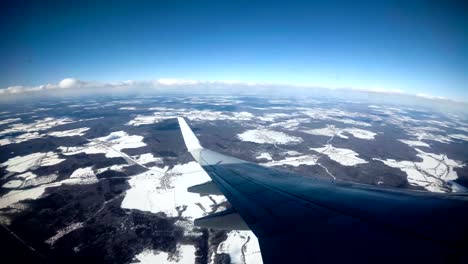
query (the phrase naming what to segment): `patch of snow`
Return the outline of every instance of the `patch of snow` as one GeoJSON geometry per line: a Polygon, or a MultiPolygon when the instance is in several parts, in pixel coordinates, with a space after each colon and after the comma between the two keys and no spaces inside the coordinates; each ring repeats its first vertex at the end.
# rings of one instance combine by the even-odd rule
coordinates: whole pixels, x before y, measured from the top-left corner
{"type": "Polygon", "coordinates": [[[436,125],[440,127],[448,128],[452,127],[456,127],[456,124],[455,124],[451,122],[446,121],[430,120],[424,120],[423,122],[427,123],[428,124],[436,125]]]}
{"type": "Polygon", "coordinates": [[[98,180],[94,172],[91,167],[87,167],[85,168],[81,168],[77,169],[71,174],[69,178],[61,181],[62,184],[92,184],[98,182],[98,180]]]}
{"type": "Polygon", "coordinates": [[[136,116],[135,118],[127,123],[127,125],[136,126],[152,124],[155,124],[165,120],[176,118],[177,118],[177,115],[163,115],[159,113],[153,113],[155,114],[150,116],[140,115],[136,116]]]}
{"type": "Polygon", "coordinates": [[[3,185],[2,188],[16,188],[20,187],[23,183],[23,181],[19,180],[12,180],[8,182],[3,185]]]}
{"type": "Polygon", "coordinates": [[[452,140],[450,137],[443,135],[438,134],[434,134],[423,131],[416,131],[412,130],[414,131],[410,131],[410,134],[418,139],[418,141],[425,140],[435,141],[447,144],[453,141],[452,140]]]}
{"type": "Polygon", "coordinates": [[[261,116],[257,116],[257,120],[258,119],[262,121],[269,122],[273,122],[278,119],[291,118],[293,115],[288,114],[284,113],[268,113],[261,116]]]}
{"type": "Polygon", "coordinates": [[[232,113],[235,118],[239,120],[251,120],[254,116],[254,115],[248,112],[236,112],[232,113]]]}
{"type": "Polygon", "coordinates": [[[466,166],[461,162],[449,159],[446,155],[440,154],[428,153],[416,148],[415,150],[418,152],[417,156],[423,159],[421,162],[405,161],[399,161],[392,159],[388,159],[384,160],[376,158],[373,159],[382,162],[388,166],[395,168],[398,168],[407,174],[408,181],[411,185],[424,187],[426,189],[433,192],[453,192],[459,190],[452,182],[458,178],[457,172],[453,169],[456,168],[466,166]]]}
{"type": "Polygon", "coordinates": [[[73,129],[70,130],[60,131],[55,131],[48,134],[49,135],[55,137],[63,137],[78,136],[82,136],[86,133],[85,132],[89,130],[91,128],[85,127],[81,128],[73,129]]]}
{"type": "Polygon", "coordinates": [[[194,161],[189,163],[175,166],[170,170],[165,172],[155,166],[146,172],[133,176],[129,181],[130,189],[126,191],[126,195],[121,205],[122,208],[153,212],[162,212],[171,217],[180,215],[177,209],[185,208],[181,215],[192,219],[201,217],[211,212],[211,206],[215,204],[209,197],[219,199],[224,196],[201,196],[198,194],[187,192],[187,188],[196,185],[204,183],[211,180],[204,170],[194,161]]]}
{"type": "Polygon", "coordinates": [[[399,139],[399,141],[412,147],[416,146],[427,147],[429,148],[431,146],[425,142],[418,140],[407,140],[399,139]]]}
{"type": "Polygon", "coordinates": [[[55,181],[58,177],[58,175],[54,174],[45,176],[41,176],[39,177],[33,173],[31,172],[27,172],[15,176],[13,180],[8,182],[3,186],[1,187],[6,188],[13,188],[11,189],[26,188],[33,187],[55,181]]]}
{"type": "Polygon", "coordinates": [[[373,140],[377,134],[373,132],[366,130],[355,128],[347,128],[343,130],[357,138],[369,140],[373,140]]]}
{"type": "Polygon", "coordinates": [[[272,127],[281,127],[288,130],[296,130],[301,124],[310,122],[310,118],[294,118],[283,121],[274,123],[269,126],[272,127]]]}
{"type": "Polygon", "coordinates": [[[79,153],[93,154],[97,154],[102,153],[109,158],[127,156],[121,152],[124,149],[128,149],[139,148],[147,145],[143,142],[143,137],[135,135],[129,135],[123,131],[111,132],[108,136],[93,139],[89,140],[92,142],[86,144],[82,146],[66,147],[61,146],[57,148],[62,151],[62,154],[67,155],[75,155],[79,153]]]}
{"type": "Polygon", "coordinates": [[[267,163],[263,163],[262,165],[267,166],[277,166],[288,165],[292,166],[297,167],[301,165],[316,165],[319,157],[312,155],[302,155],[304,156],[292,157],[287,157],[284,159],[276,161],[272,161],[267,163]]]}
{"type": "Polygon", "coordinates": [[[335,136],[346,139],[350,138],[346,135],[343,133],[347,133],[352,135],[357,138],[369,140],[373,140],[377,134],[373,132],[367,130],[356,128],[339,128],[333,125],[327,125],[326,127],[317,129],[306,130],[302,131],[309,134],[318,135],[331,137],[335,136]]]}
{"type": "Polygon", "coordinates": [[[27,177],[25,178],[22,186],[20,187],[25,188],[34,187],[45,184],[53,182],[58,178],[58,175],[54,174],[43,176],[41,176],[37,177],[37,176],[33,174],[34,176],[27,177]]]}
{"type": "Polygon", "coordinates": [[[158,157],[154,157],[152,153],[147,153],[139,155],[133,156],[132,155],[132,159],[136,161],[139,164],[146,164],[154,162],[155,163],[161,163],[163,162],[162,158],[158,157]]]}
{"type": "Polygon", "coordinates": [[[48,117],[40,120],[36,120],[35,122],[27,124],[19,123],[10,125],[10,128],[7,129],[0,132],[0,135],[11,133],[24,132],[32,132],[45,130],[58,126],[75,122],[75,121],[72,120],[68,118],[56,118],[48,117]]]}
{"type": "Polygon", "coordinates": [[[96,173],[99,174],[109,170],[120,172],[122,172],[124,168],[130,166],[130,164],[116,164],[118,165],[114,165],[102,168],[96,169],[96,173]]]}
{"type": "Polygon", "coordinates": [[[238,138],[243,141],[252,142],[262,144],[266,143],[271,144],[297,144],[303,142],[302,138],[297,137],[288,135],[282,132],[275,131],[266,129],[255,129],[253,130],[248,130],[238,135],[238,138]]]}
{"type": "MultiPolygon", "coordinates": [[[[38,177],[33,174],[27,175],[27,173],[16,176],[25,179],[23,187],[27,187],[24,185],[28,184],[28,181],[35,181],[36,183],[41,185],[28,189],[23,189],[13,190],[0,197],[0,209],[10,207],[15,204],[21,201],[29,199],[36,199],[40,197],[44,194],[46,188],[62,186],[60,185],[65,184],[90,184],[94,183],[98,181],[90,166],[86,168],[81,168],[74,171],[69,178],[58,182],[51,182],[57,179],[57,175],[44,176],[38,177]]],[[[34,182],[30,182],[30,186],[34,186],[34,182]]]]}
{"type": "Polygon", "coordinates": [[[45,243],[49,244],[49,245],[53,246],[57,240],[66,235],[79,228],[83,227],[83,223],[79,222],[77,223],[75,223],[71,224],[60,230],[53,236],[46,240],[45,243]]]}
{"type": "Polygon", "coordinates": [[[21,120],[21,118],[12,118],[8,119],[0,120],[0,125],[8,124],[11,123],[16,122],[21,120]]]}
{"type": "MultiPolygon", "coordinates": [[[[193,110],[182,114],[191,121],[206,121],[227,120],[237,120],[240,118],[231,115],[231,114],[226,113],[219,111],[198,110],[193,110]]],[[[244,120],[245,120],[246,116],[239,116],[244,120]]]]}
{"type": "Polygon", "coordinates": [[[359,121],[354,120],[346,118],[340,119],[342,118],[332,118],[334,119],[330,119],[337,122],[341,122],[346,124],[355,125],[364,126],[368,127],[372,125],[370,124],[365,122],[359,121]]]}
{"type": "MultiPolygon", "coordinates": [[[[22,123],[10,125],[10,127],[0,132],[0,135],[4,135],[12,133],[22,133],[15,137],[8,137],[0,140],[0,146],[4,145],[13,144],[19,143],[34,139],[42,138],[48,135],[46,134],[42,134],[37,131],[46,130],[58,126],[72,123],[77,122],[72,120],[68,118],[57,119],[49,117],[50,118],[41,119],[29,124],[22,124],[22,123]]],[[[78,135],[82,136],[89,128],[80,128],[64,131],[56,131],[49,133],[50,136],[61,137],[70,136],[74,136],[78,135]]],[[[99,119],[100,118],[92,118],[88,119],[82,119],[78,120],[78,122],[99,119]]]]}
{"type": "Polygon", "coordinates": [[[136,107],[120,107],[119,110],[124,110],[135,111],[136,109],[136,107]]]}
{"type": "Polygon", "coordinates": [[[139,263],[144,264],[167,263],[187,264],[191,264],[195,263],[196,250],[193,245],[180,245],[177,250],[175,254],[169,254],[166,252],[160,252],[150,249],[146,249],[141,252],[134,257],[139,263]]]}
{"type": "Polygon", "coordinates": [[[37,132],[33,132],[31,133],[27,133],[21,134],[15,137],[10,137],[2,139],[0,139],[0,146],[11,144],[14,144],[23,142],[28,141],[34,139],[41,138],[45,135],[40,134],[37,132]]]}
{"type": "Polygon", "coordinates": [[[10,206],[21,201],[29,199],[36,199],[42,196],[45,191],[46,188],[49,187],[55,186],[59,186],[59,184],[55,184],[49,185],[44,185],[33,188],[24,190],[13,190],[0,197],[0,209],[9,207],[10,206]]]}
{"type": "Polygon", "coordinates": [[[269,103],[272,104],[288,104],[288,105],[294,102],[290,101],[292,100],[284,99],[273,99],[269,100],[269,103]]]}
{"type": "Polygon", "coordinates": [[[333,147],[332,145],[328,144],[321,148],[311,148],[309,149],[328,156],[331,159],[345,166],[354,166],[358,164],[363,164],[368,162],[356,156],[360,155],[354,151],[349,149],[339,148],[333,147]]]}
{"type": "Polygon", "coordinates": [[[459,140],[468,141],[468,136],[463,134],[449,134],[451,135],[447,135],[451,138],[457,139],[459,140]]]}
{"type": "Polygon", "coordinates": [[[280,154],[292,156],[298,156],[303,154],[297,151],[290,150],[282,153],[280,154]]]}
{"type": "Polygon", "coordinates": [[[20,173],[38,167],[46,166],[50,166],[58,164],[66,159],[60,159],[56,153],[52,152],[43,153],[35,153],[24,156],[18,156],[10,159],[0,165],[0,167],[7,167],[6,170],[10,172],[15,172],[20,173]]]}
{"type": "Polygon", "coordinates": [[[258,240],[254,234],[250,231],[230,231],[227,235],[226,240],[220,243],[217,249],[218,254],[224,253],[229,255],[231,263],[238,264],[263,263],[262,259],[259,245],[258,240]]]}
{"type": "Polygon", "coordinates": [[[255,158],[257,159],[265,159],[270,161],[273,160],[270,154],[268,153],[262,153],[255,158]]]}
{"type": "Polygon", "coordinates": [[[206,110],[200,110],[176,109],[161,107],[156,107],[151,109],[160,111],[154,113],[151,115],[139,115],[132,120],[127,123],[127,125],[138,126],[158,123],[162,121],[170,119],[174,119],[178,117],[184,117],[192,121],[210,121],[223,120],[240,121],[244,121],[251,120],[255,116],[248,112],[226,112],[206,110]]]}
{"type": "Polygon", "coordinates": [[[342,129],[337,127],[333,125],[327,125],[326,127],[322,128],[315,129],[305,130],[303,132],[314,135],[325,136],[330,137],[337,136],[346,139],[348,139],[348,136],[344,135],[343,136],[342,129]]]}
{"type": "Polygon", "coordinates": [[[152,108],[148,108],[148,110],[153,111],[167,112],[172,111],[170,112],[175,111],[178,109],[166,107],[150,107],[152,108]]]}
{"type": "Polygon", "coordinates": [[[37,177],[38,176],[31,172],[26,172],[15,176],[15,178],[19,178],[25,180],[33,179],[37,177]]]}
{"type": "Polygon", "coordinates": [[[369,123],[352,119],[350,118],[364,118],[369,119],[373,121],[378,121],[382,119],[375,115],[366,114],[355,112],[350,112],[337,109],[333,109],[311,108],[306,108],[302,113],[314,119],[323,120],[329,120],[342,123],[361,126],[372,126],[369,123]]]}
{"type": "Polygon", "coordinates": [[[416,131],[427,131],[440,132],[444,132],[446,131],[437,127],[423,126],[418,126],[413,128],[416,131]]]}

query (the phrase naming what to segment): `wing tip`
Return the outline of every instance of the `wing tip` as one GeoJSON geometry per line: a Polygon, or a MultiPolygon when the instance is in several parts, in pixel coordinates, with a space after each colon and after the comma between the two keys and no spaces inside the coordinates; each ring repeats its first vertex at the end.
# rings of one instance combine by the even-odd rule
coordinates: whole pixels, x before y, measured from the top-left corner
{"type": "Polygon", "coordinates": [[[193,132],[183,117],[177,117],[178,121],[182,134],[185,144],[189,152],[193,150],[203,149],[198,139],[193,132]]]}

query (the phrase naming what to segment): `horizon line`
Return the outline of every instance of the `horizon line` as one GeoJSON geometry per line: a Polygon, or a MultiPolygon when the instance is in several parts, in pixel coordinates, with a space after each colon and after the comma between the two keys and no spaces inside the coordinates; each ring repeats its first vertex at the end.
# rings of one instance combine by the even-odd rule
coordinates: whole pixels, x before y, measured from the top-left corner
{"type": "Polygon", "coordinates": [[[427,100],[446,101],[465,104],[468,104],[468,101],[460,100],[452,98],[432,95],[424,93],[409,93],[400,89],[372,88],[361,88],[349,86],[336,87],[310,84],[270,82],[230,80],[199,80],[171,78],[164,78],[144,80],[108,81],[102,81],[82,80],[75,78],[65,78],[57,83],[50,83],[33,86],[27,86],[17,85],[4,88],[0,88],[0,95],[7,95],[11,96],[18,95],[26,95],[41,92],[45,92],[57,90],[69,90],[93,88],[110,89],[108,88],[123,89],[136,88],[137,86],[148,85],[153,86],[149,88],[180,86],[213,85],[217,84],[222,85],[240,85],[252,87],[256,86],[259,87],[281,87],[279,86],[313,89],[324,89],[332,91],[347,91],[359,92],[408,96],[412,96],[427,100]]]}

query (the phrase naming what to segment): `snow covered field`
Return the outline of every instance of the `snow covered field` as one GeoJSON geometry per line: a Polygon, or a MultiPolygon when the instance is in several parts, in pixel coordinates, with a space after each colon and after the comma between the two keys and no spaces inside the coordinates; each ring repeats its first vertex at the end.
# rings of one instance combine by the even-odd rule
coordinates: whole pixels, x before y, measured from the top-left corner
{"type": "Polygon", "coordinates": [[[44,134],[41,134],[37,132],[30,132],[32,133],[27,132],[29,133],[24,133],[19,135],[15,137],[9,137],[1,139],[0,140],[0,146],[6,145],[19,143],[27,141],[34,139],[40,138],[44,137],[44,134]]]}
{"type": "Polygon", "coordinates": [[[58,157],[57,153],[51,152],[44,153],[40,152],[39,153],[35,153],[23,156],[18,156],[9,159],[5,162],[0,165],[2,167],[6,167],[6,171],[13,172],[19,173],[27,171],[37,167],[46,166],[50,166],[55,165],[65,160],[58,157]]]}
{"type": "Polygon", "coordinates": [[[8,119],[0,120],[0,125],[8,124],[11,123],[16,122],[21,120],[21,118],[10,118],[8,119]]]}
{"type": "Polygon", "coordinates": [[[465,141],[468,141],[468,136],[463,134],[449,134],[451,135],[447,135],[451,138],[465,141]]]}
{"type": "Polygon", "coordinates": [[[29,124],[18,123],[10,125],[10,127],[0,132],[0,136],[1,135],[18,132],[32,132],[45,130],[58,126],[75,122],[72,119],[68,118],[58,118],[46,117],[48,118],[41,119],[29,124]]]}
{"type": "Polygon", "coordinates": [[[192,219],[201,217],[212,211],[212,207],[226,199],[222,196],[217,196],[213,195],[207,196],[200,196],[199,194],[187,192],[187,188],[196,185],[204,183],[211,180],[211,179],[196,162],[191,162],[186,164],[176,165],[171,170],[163,171],[159,168],[152,168],[148,171],[134,176],[129,180],[130,188],[127,192],[121,206],[128,209],[136,209],[155,213],[159,212],[163,212],[167,215],[173,217],[180,215],[192,219]]]}
{"type": "Polygon", "coordinates": [[[165,120],[171,119],[175,119],[178,117],[184,117],[192,121],[214,121],[221,120],[242,121],[246,121],[254,119],[254,115],[248,112],[228,112],[205,110],[183,109],[163,108],[159,107],[155,107],[150,109],[154,110],[158,110],[158,112],[155,112],[151,115],[139,115],[127,123],[127,125],[136,126],[155,124],[165,120]]]}
{"type": "MultiPolygon", "coordinates": [[[[255,236],[251,231],[229,231],[227,239],[220,244],[217,249],[217,253],[224,253],[229,254],[231,263],[236,264],[252,264],[263,263],[259,245],[258,240],[255,236]]],[[[215,264],[213,258],[209,264],[215,264]]]]}
{"type": "MultiPolygon", "coordinates": [[[[0,140],[0,146],[4,145],[20,143],[34,139],[48,137],[46,136],[59,137],[82,136],[90,129],[86,127],[62,131],[55,131],[48,133],[43,133],[42,131],[50,129],[56,127],[72,123],[93,120],[91,119],[73,120],[69,118],[58,118],[48,117],[46,118],[40,119],[28,124],[20,123],[10,124],[9,127],[1,131],[0,132],[0,136],[11,134],[19,134],[15,136],[7,136],[1,139],[0,140]]],[[[21,120],[18,118],[14,119],[10,119],[4,120],[5,124],[21,120]]]]}
{"type": "Polygon", "coordinates": [[[350,138],[345,134],[349,134],[356,138],[368,140],[373,140],[377,134],[371,131],[357,128],[339,128],[333,125],[327,125],[327,126],[323,128],[307,130],[303,130],[303,132],[315,135],[318,135],[330,137],[336,136],[342,138],[346,139],[350,138]]]}
{"type": "Polygon", "coordinates": [[[0,197],[0,208],[6,208],[24,200],[31,199],[36,199],[40,197],[44,194],[46,188],[57,187],[63,184],[71,185],[92,184],[98,181],[92,167],[88,167],[86,168],[81,168],[76,170],[70,175],[68,179],[56,182],[58,176],[54,174],[46,176],[39,177],[30,172],[25,173],[15,176],[15,184],[19,185],[19,186],[0,197]],[[20,188],[32,187],[34,188],[24,189],[20,188]]]}
{"type": "Polygon", "coordinates": [[[120,108],[119,109],[119,110],[123,110],[134,111],[136,110],[136,107],[122,107],[120,108]]]}
{"type": "MultiPolygon", "coordinates": [[[[121,232],[134,232],[111,221],[121,221],[123,213],[128,219],[151,220],[167,216],[178,231],[183,230],[183,238],[177,237],[177,251],[172,253],[153,250],[151,243],[140,246],[139,242],[127,242],[133,250],[129,256],[142,263],[193,263],[195,257],[203,251],[193,246],[205,239],[193,224],[193,219],[224,210],[226,198],[219,195],[202,196],[187,192],[187,188],[211,180],[198,164],[190,162],[181,138],[174,119],[181,116],[200,133],[205,133],[201,138],[213,150],[228,154],[232,150],[234,155],[268,167],[277,167],[309,176],[307,173],[339,180],[349,171],[363,174],[355,179],[371,182],[373,174],[386,173],[375,183],[387,185],[394,184],[384,179],[396,169],[382,169],[384,165],[403,171],[390,176],[398,177],[398,183],[405,182],[406,176],[409,183],[436,192],[459,192],[467,190],[455,182],[458,178],[466,180],[465,169],[460,170],[465,164],[463,144],[468,141],[468,121],[462,116],[448,117],[402,108],[373,105],[364,108],[359,103],[310,101],[307,105],[305,100],[263,100],[255,98],[189,97],[168,98],[152,97],[130,100],[115,98],[105,102],[94,99],[90,101],[63,101],[58,109],[48,108],[61,116],[49,117],[41,109],[25,109],[20,113],[1,113],[0,148],[5,149],[0,166],[3,172],[1,186],[3,194],[0,198],[0,222],[14,223],[13,212],[25,213],[43,201],[25,201],[44,198],[47,194],[61,195],[60,188],[74,190],[74,185],[89,184],[84,189],[92,191],[99,187],[99,192],[90,210],[96,210],[103,203],[98,195],[110,195],[115,189],[120,193],[116,203],[101,211],[106,219],[102,224],[111,224],[117,237],[126,238],[121,232]],[[76,122],[94,119],[79,119],[103,115],[103,122],[88,122],[81,124],[76,122]],[[67,168],[71,160],[83,165],[73,169],[67,168]],[[415,149],[420,160],[414,159],[407,146],[415,149]],[[31,152],[14,150],[16,143],[19,147],[30,148],[31,152]],[[81,153],[102,155],[70,157],[81,153]],[[150,126],[167,120],[164,124],[150,126]]],[[[208,263],[215,263],[213,252],[230,255],[231,263],[262,263],[258,241],[251,231],[229,231],[225,240],[217,237],[216,244],[208,249],[208,263]]],[[[73,232],[88,232],[93,227],[84,220],[64,216],[65,221],[42,240],[52,247],[61,245],[60,240],[73,232]]],[[[208,242],[219,233],[209,231],[208,242]]]]}
{"type": "Polygon", "coordinates": [[[327,145],[321,148],[310,148],[310,150],[312,150],[324,155],[326,155],[331,159],[345,166],[354,166],[358,164],[363,164],[368,162],[358,157],[359,154],[354,151],[349,149],[339,148],[334,147],[331,145],[327,145]]]}
{"type": "Polygon", "coordinates": [[[377,116],[362,113],[345,111],[337,109],[333,109],[311,108],[304,108],[302,113],[314,119],[323,120],[328,120],[342,123],[351,125],[355,125],[368,127],[373,126],[367,122],[358,121],[350,118],[366,118],[375,121],[381,120],[381,118],[377,116]]]}
{"type": "Polygon", "coordinates": [[[243,141],[252,142],[260,144],[268,143],[269,144],[297,144],[303,142],[302,138],[291,136],[285,133],[272,130],[264,129],[256,129],[252,130],[248,130],[238,135],[238,138],[243,141]]]}
{"type": "Polygon", "coordinates": [[[57,147],[61,151],[63,155],[75,155],[79,153],[93,154],[97,154],[101,153],[105,154],[107,158],[120,157],[124,154],[120,153],[124,149],[140,148],[147,145],[143,141],[143,137],[135,135],[129,135],[123,131],[111,132],[108,136],[100,137],[101,138],[90,139],[91,142],[86,144],[82,146],[72,147],[57,147]]]}
{"type": "Polygon", "coordinates": [[[261,160],[261,159],[265,159],[270,161],[273,160],[270,154],[268,153],[260,153],[256,158],[256,159],[261,160]]]}
{"type": "Polygon", "coordinates": [[[456,171],[453,169],[465,166],[466,165],[461,162],[450,159],[445,155],[425,152],[416,148],[417,154],[418,157],[423,158],[421,162],[404,161],[399,161],[392,159],[388,159],[384,160],[375,158],[374,159],[382,162],[388,166],[398,168],[406,173],[410,184],[423,187],[429,191],[438,192],[449,192],[466,191],[466,189],[453,182],[458,178],[456,171]]]}
{"type": "Polygon", "coordinates": [[[60,137],[77,136],[82,136],[86,133],[85,132],[89,130],[91,128],[85,127],[81,128],[73,129],[70,130],[60,131],[55,131],[48,134],[48,135],[56,137],[60,137]]]}
{"type": "Polygon", "coordinates": [[[192,245],[180,245],[177,250],[176,254],[169,254],[165,252],[158,252],[151,249],[146,249],[141,252],[134,257],[139,263],[144,264],[172,263],[183,264],[192,264],[194,263],[196,248],[192,245]]]}
{"type": "Polygon", "coordinates": [[[58,175],[54,174],[43,176],[38,176],[31,172],[26,172],[12,177],[13,179],[4,184],[2,187],[11,189],[24,188],[33,187],[55,181],[58,177],[58,175]]]}
{"type": "Polygon", "coordinates": [[[422,147],[430,147],[430,145],[425,142],[418,140],[400,140],[402,139],[398,140],[403,143],[409,145],[407,146],[416,147],[414,146],[419,147],[417,146],[422,147]]]}
{"type": "Polygon", "coordinates": [[[275,127],[280,127],[287,130],[296,130],[303,124],[309,123],[312,120],[309,118],[290,118],[288,119],[283,121],[275,122],[270,125],[270,127],[274,128],[275,127]]]}
{"type": "Polygon", "coordinates": [[[314,155],[304,155],[300,156],[292,157],[287,157],[281,160],[266,162],[268,163],[262,163],[262,165],[267,166],[277,166],[288,165],[296,167],[302,165],[316,165],[319,157],[314,155]]]}

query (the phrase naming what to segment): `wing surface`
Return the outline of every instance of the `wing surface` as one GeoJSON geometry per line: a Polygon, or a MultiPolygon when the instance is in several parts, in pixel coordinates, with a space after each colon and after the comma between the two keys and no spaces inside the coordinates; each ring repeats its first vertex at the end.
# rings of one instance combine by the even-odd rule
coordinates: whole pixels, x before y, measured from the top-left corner
{"type": "MultiPolygon", "coordinates": [[[[259,239],[264,263],[336,263],[340,262],[375,263],[462,263],[466,260],[468,225],[468,195],[441,194],[379,187],[302,176],[258,165],[203,148],[194,134],[183,118],[178,118],[183,136],[189,151],[195,159],[209,175],[216,186],[226,197],[233,207],[230,211],[235,211],[259,239]]],[[[199,223],[208,223],[215,215],[206,219],[198,219],[199,223]]],[[[219,223],[212,227],[223,226],[219,223]]]]}

